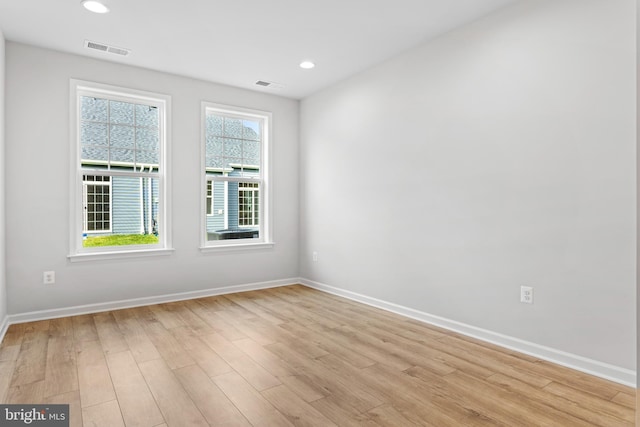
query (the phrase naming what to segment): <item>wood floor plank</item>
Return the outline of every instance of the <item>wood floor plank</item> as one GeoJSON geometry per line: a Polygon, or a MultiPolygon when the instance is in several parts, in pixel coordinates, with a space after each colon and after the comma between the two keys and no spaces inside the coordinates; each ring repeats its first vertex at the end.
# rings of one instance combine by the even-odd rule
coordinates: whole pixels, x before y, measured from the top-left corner
{"type": "Polygon", "coordinates": [[[280,380],[271,374],[265,369],[247,356],[245,355],[237,359],[230,361],[229,365],[257,390],[262,391],[281,384],[280,380]]]}
{"type": "Polygon", "coordinates": [[[435,344],[434,348],[445,351],[449,354],[459,354],[461,358],[469,362],[482,366],[495,372],[499,372],[519,380],[540,388],[545,386],[551,382],[551,379],[545,377],[530,371],[531,362],[522,360],[509,354],[502,353],[494,349],[472,343],[461,339],[457,336],[451,335],[441,339],[435,344]]]}
{"type": "Polygon", "coordinates": [[[296,373],[295,369],[290,368],[285,362],[274,354],[265,349],[264,347],[248,337],[244,339],[234,341],[233,345],[238,348],[258,364],[265,368],[268,372],[277,377],[295,375],[296,373]]]}
{"type": "Polygon", "coordinates": [[[200,338],[226,361],[229,365],[254,387],[259,391],[281,384],[278,379],[240,350],[233,344],[220,335],[216,334],[206,335],[200,338]]]}
{"type": "Polygon", "coordinates": [[[334,373],[315,360],[309,360],[297,353],[292,349],[279,343],[267,346],[267,348],[296,367],[301,374],[310,379],[313,383],[324,390],[325,394],[333,395],[338,399],[345,402],[359,411],[364,412],[382,404],[383,402],[364,389],[353,384],[343,377],[334,373]]]}
{"type": "MultiPolygon", "coordinates": [[[[383,341],[388,345],[395,346],[395,354],[410,363],[430,369],[440,373],[453,369],[462,371],[480,378],[486,378],[491,375],[497,370],[507,371],[522,379],[532,377],[513,369],[509,364],[500,364],[494,360],[489,362],[485,361],[482,357],[464,352],[453,351],[436,340],[430,341],[428,345],[412,342],[405,338],[396,336],[387,332],[374,328],[368,327],[363,330],[367,333],[362,337],[373,345],[380,346],[375,340],[383,341]]],[[[548,385],[549,379],[544,379],[536,383],[534,378],[529,380],[540,386],[548,385]]]]}
{"type": "Polygon", "coordinates": [[[234,426],[249,426],[251,425],[236,407],[218,387],[214,383],[208,375],[197,365],[187,366],[174,371],[179,380],[189,395],[211,426],[229,427],[234,426]]]}
{"type": "Polygon", "coordinates": [[[608,415],[593,411],[589,408],[582,407],[577,403],[565,398],[546,392],[542,389],[535,387],[503,374],[497,373],[487,379],[487,381],[499,386],[515,395],[519,395],[523,399],[530,401],[537,401],[553,409],[564,412],[582,420],[597,425],[606,426],[625,425],[617,419],[608,415]]]}
{"type": "Polygon", "coordinates": [[[60,318],[52,319],[51,318],[49,328],[49,337],[73,337],[74,332],[73,327],[72,319],[69,317],[64,317],[60,318]]]}
{"type": "Polygon", "coordinates": [[[125,423],[127,427],[152,427],[165,421],[143,377],[138,368],[136,361],[130,351],[125,351],[116,353],[108,354],[106,357],[109,370],[116,394],[125,423]]]}
{"type": "Polygon", "coordinates": [[[402,374],[387,366],[378,364],[366,368],[358,369],[337,357],[330,355],[317,360],[323,365],[337,374],[343,376],[345,380],[366,390],[380,401],[389,403],[399,410],[411,421],[419,425],[436,426],[457,426],[496,425],[495,420],[481,416],[465,407],[454,400],[450,401],[440,393],[420,384],[414,379],[402,374]]]}
{"type": "Polygon", "coordinates": [[[74,334],[74,338],[76,342],[85,341],[93,341],[98,340],[98,336],[97,331],[95,327],[94,320],[92,315],[80,315],[71,317],[72,321],[73,328],[74,334]]]}
{"type": "Polygon", "coordinates": [[[415,365],[394,353],[396,349],[392,346],[378,340],[373,339],[369,336],[362,335],[358,332],[345,327],[339,328],[335,328],[332,336],[335,342],[349,348],[358,353],[363,355],[379,363],[383,363],[388,365],[399,371],[407,369],[415,365]]]}
{"type": "Polygon", "coordinates": [[[224,373],[231,372],[233,368],[221,357],[198,337],[194,333],[192,329],[187,326],[171,329],[172,335],[183,347],[194,361],[210,376],[216,376],[224,373]]]}
{"type": "Polygon", "coordinates": [[[227,363],[240,358],[244,357],[243,352],[223,336],[221,334],[213,333],[215,334],[206,335],[199,338],[205,343],[227,362],[227,363]]]}
{"type": "Polygon", "coordinates": [[[128,350],[129,348],[125,340],[121,331],[118,326],[112,313],[110,312],[105,312],[101,313],[93,314],[94,322],[101,345],[105,354],[115,353],[128,350]]]}
{"type": "Polygon", "coordinates": [[[256,303],[249,298],[243,293],[241,294],[231,294],[226,296],[228,299],[242,307],[248,311],[259,317],[262,321],[266,321],[272,324],[277,325],[286,321],[286,320],[278,316],[277,312],[272,312],[256,303]]]}
{"type": "Polygon", "coordinates": [[[42,402],[44,399],[44,380],[30,383],[13,386],[8,390],[6,403],[11,404],[31,404],[35,402],[42,402]]]}
{"type": "Polygon", "coordinates": [[[125,425],[122,418],[118,403],[115,399],[104,403],[82,408],[83,425],[86,427],[124,427],[125,425]]]}
{"type": "Polygon", "coordinates": [[[445,394],[452,400],[465,402],[468,408],[482,415],[499,421],[507,425],[516,425],[520,423],[527,425],[552,425],[559,422],[564,426],[585,426],[584,421],[562,411],[558,411],[534,401],[528,400],[523,402],[520,397],[493,386],[489,383],[460,371],[441,377],[418,367],[406,372],[413,377],[421,379],[425,385],[445,394]],[[501,405],[492,405],[496,397],[500,399],[501,405]]]}
{"type": "Polygon", "coordinates": [[[399,411],[389,404],[385,404],[378,407],[371,409],[367,413],[372,419],[377,424],[390,427],[403,426],[414,426],[418,425],[408,419],[399,411]]]}
{"type": "Polygon", "coordinates": [[[278,333],[274,334],[274,330],[269,328],[262,319],[247,319],[239,318],[231,312],[222,311],[215,314],[215,315],[225,320],[230,325],[231,325],[247,337],[251,338],[262,345],[266,345],[278,341],[278,333]]]}
{"type": "Polygon", "coordinates": [[[315,409],[337,425],[348,427],[359,427],[363,426],[370,427],[377,427],[379,426],[371,417],[366,414],[364,414],[345,404],[332,396],[328,396],[310,403],[315,409]]]}
{"type": "Polygon", "coordinates": [[[149,316],[149,311],[147,307],[142,307],[135,310],[143,317],[139,317],[141,323],[144,331],[169,367],[174,369],[194,364],[196,362],[189,355],[185,349],[180,345],[169,331],[163,327],[161,323],[153,318],[153,315],[149,316]]]}
{"type": "Polygon", "coordinates": [[[203,427],[209,425],[194,403],[173,373],[162,359],[141,362],[138,366],[148,385],[168,426],[173,427],[189,426],[198,427],[203,427]]]}
{"type": "Polygon", "coordinates": [[[21,345],[24,335],[25,328],[26,324],[24,323],[22,324],[13,324],[9,326],[2,341],[2,346],[6,346],[21,345]]]}
{"type": "Polygon", "coordinates": [[[6,402],[8,393],[15,368],[16,363],[15,360],[10,360],[6,361],[0,361],[0,402],[6,402]]]}
{"type": "Polygon", "coordinates": [[[301,398],[305,401],[309,403],[327,396],[329,393],[313,382],[313,380],[304,375],[296,374],[298,375],[280,376],[278,379],[301,398]]]}
{"type": "Polygon", "coordinates": [[[11,361],[15,362],[17,360],[21,347],[20,343],[15,345],[4,345],[0,346],[0,362],[11,361]]]}
{"type": "Polygon", "coordinates": [[[11,383],[11,387],[44,380],[45,376],[49,321],[43,321],[41,322],[33,322],[25,326],[21,347],[17,358],[11,383]]]}
{"type": "Polygon", "coordinates": [[[610,401],[627,407],[633,409],[635,409],[636,405],[636,396],[629,393],[624,392],[620,392],[610,401]]]}
{"type": "Polygon", "coordinates": [[[157,304],[148,306],[148,308],[153,314],[156,319],[162,324],[164,328],[169,329],[186,326],[186,324],[178,314],[168,308],[166,304],[157,304]]]}
{"type": "Polygon", "coordinates": [[[337,426],[335,424],[310,405],[295,394],[284,385],[280,385],[261,392],[262,396],[264,397],[295,426],[337,426]]]}
{"type": "Polygon", "coordinates": [[[570,369],[558,369],[558,366],[546,361],[539,360],[531,364],[531,371],[550,379],[557,383],[560,383],[578,389],[585,390],[603,399],[611,400],[617,393],[627,391],[628,388],[620,384],[570,369]]]}
{"type": "Polygon", "coordinates": [[[81,402],[83,408],[109,402],[116,399],[110,375],[100,342],[96,341],[82,341],[76,342],[76,360],[77,366],[79,387],[81,402]]]}
{"type": "Polygon", "coordinates": [[[65,393],[78,390],[78,382],[76,362],[76,356],[72,329],[64,334],[51,337],[48,341],[44,387],[44,396],[46,397],[65,393]]]}
{"type": "Polygon", "coordinates": [[[280,327],[295,334],[298,338],[310,340],[317,346],[326,352],[335,355],[344,359],[354,366],[362,368],[375,364],[376,362],[362,354],[351,350],[343,345],[338,344],[331,339],[329,333],[321,334],[309,329],[302,325],[295,323],[283,323],[280,327]]]}
{"type": "Polygon", "coordinates": [[[291,426],[293,425],[272,405],[258,392],[237,373],[231,372],[213,378],[214,383],[218,386],[248,420],[254,426],[291,426]]]}
{"type": "Polygon", "coordinates": [[[574,402],[582,406],[602,413],[607,414],[625,421],[633,422],[635,418],[635,413],[633,409],[612,402],[608,403],[587,392],[575,389],[560,383],[553,382],[542,389],[543,390],[565,398],[574,402]]]}
{"type": "Polygon", "coordinates": [[[206,323],[210,327],[217,333],[229,340],[233,341],[233,340],[246,338],[248,337],[232,325],[231,325],[218,315],[217,310],[216,312],[217,303],[212,302],[211,299],[206,298],[184,302],[186,306],[206,323]]]}
{"type": "Polygon", "coordinates": [[[75,391],[69,392],[58,395],[45,397],[43,403],[48,404],[69,404],[69,427],[83,427],[82,411],[79,391],[75,391]]]}
{"type": "Polygon", "coordinates": [[[160,354],[149,338],[140,324],[133,310],[120,310],[113,312],[114,317],[119,328],[123,335],[129,349],[135,359],[138,363],[146,361],[161,358],[160,354]]]}
{"type": "Polygon", "coordinates": [[[187,304],[183,301],[167,304],[168,311],[169,310],[177,315],[192,332],[193,334],[198,336],[210,334],[215,332],[205,321],[188,308],[187,304]]]}

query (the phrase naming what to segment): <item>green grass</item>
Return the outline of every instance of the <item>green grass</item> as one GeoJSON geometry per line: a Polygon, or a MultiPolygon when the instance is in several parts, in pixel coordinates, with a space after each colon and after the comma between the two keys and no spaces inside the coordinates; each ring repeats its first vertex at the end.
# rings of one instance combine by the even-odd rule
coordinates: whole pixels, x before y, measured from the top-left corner
{"type": "Polygon", "coordinates": [[[128,234],[129,235],[115,235],[91,237],[87,237],[87,239],[83,241],[83,246],[87,247],[118,246],[127,245],[154,244],[159,242],[158,236],[150,235],[128,234]]]}

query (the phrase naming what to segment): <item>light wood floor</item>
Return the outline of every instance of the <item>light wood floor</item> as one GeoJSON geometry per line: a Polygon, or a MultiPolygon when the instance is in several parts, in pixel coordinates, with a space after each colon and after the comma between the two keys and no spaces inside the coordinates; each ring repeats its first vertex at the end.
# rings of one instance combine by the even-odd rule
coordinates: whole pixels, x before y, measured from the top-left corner
{"type": "Polygon", "coordinates": [[[488,425],[519,426],[630,426],[634,424],[635,390],[363,305],[300,286],[281,288],[51,320],[11,326],[0,348],[0,401],[7,403],[70,403],[72,426],[285,426],[361,426],[465,426],[488,425]]]}

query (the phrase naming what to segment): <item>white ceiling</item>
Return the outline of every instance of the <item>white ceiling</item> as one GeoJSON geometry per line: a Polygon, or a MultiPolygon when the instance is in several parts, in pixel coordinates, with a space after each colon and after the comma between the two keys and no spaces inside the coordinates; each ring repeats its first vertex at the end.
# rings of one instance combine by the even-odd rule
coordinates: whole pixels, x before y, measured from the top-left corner
{"type": "Polygon", "coordinates": [[[516,0],[170,0],[104,0],[112,11],[104,15],[93,14],[82,7],[79,0],[0,0],[0,27],[7,40],[25,43],[78,54],[281,95],[299,99],[393,56],[440,34],[476,19],[516,0]],[[84,47],[85,39],[133,50],[128,57],[92,51],[84,47]],[[257,79],[283,84],[281,89],[265,89],[254,86],[257,79]],[[302,70],[297,65],[306,58],[318,64],[314,70],[302,70]]]}

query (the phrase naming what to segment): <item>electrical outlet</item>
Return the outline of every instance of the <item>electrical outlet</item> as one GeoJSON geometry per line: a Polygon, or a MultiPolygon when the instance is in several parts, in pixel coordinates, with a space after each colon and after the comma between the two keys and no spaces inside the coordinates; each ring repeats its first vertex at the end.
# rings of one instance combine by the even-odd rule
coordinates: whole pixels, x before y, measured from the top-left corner
{"type": "Polygon", "coordinates": [[[312,253],[313,261],[316,262],[318,261],[318,252],[315,251],[312,253]]]}
{"type": "Polygon", "coordinates": [[[45,271],[43,274],[43,284],[54,284],[55,282],[55,271],[45,271]]]}
{"type": "Polygon", "coordinates": [[[521,289],[520,302],[528,304],[533,304],[533,287],[523,286],[521,286],[521,289]]]}

